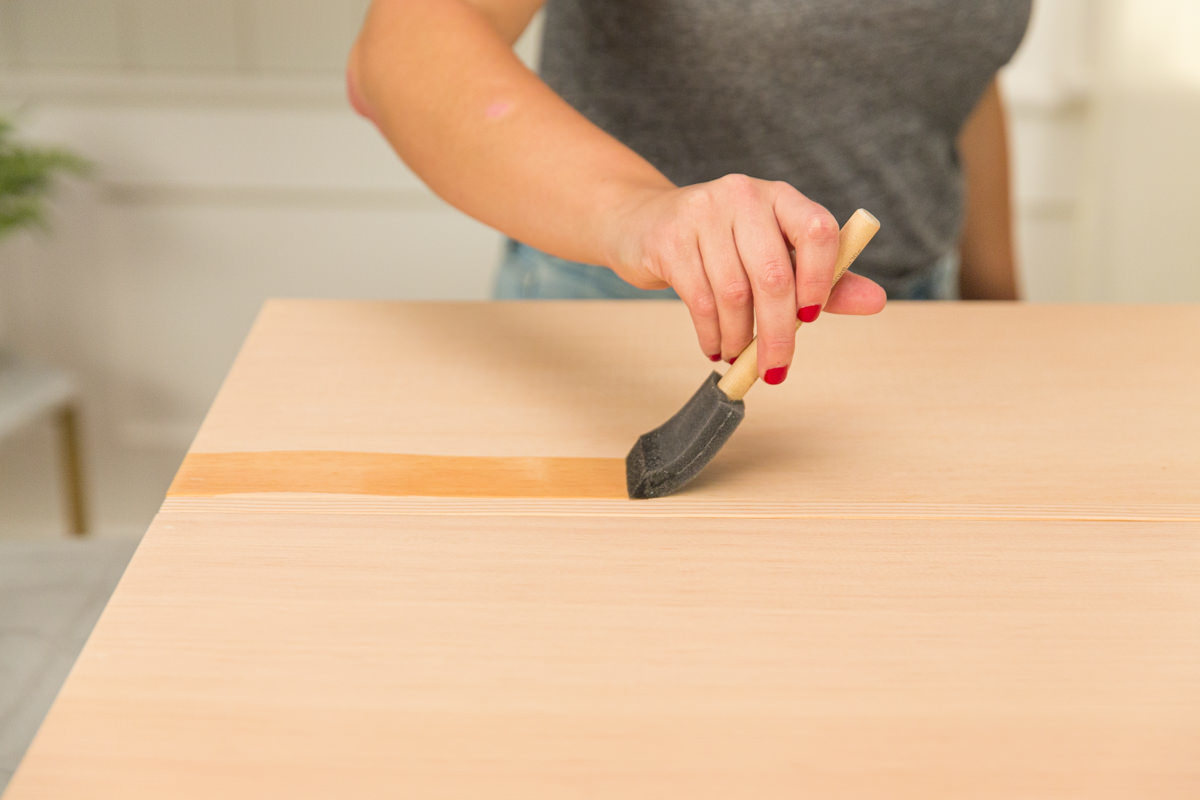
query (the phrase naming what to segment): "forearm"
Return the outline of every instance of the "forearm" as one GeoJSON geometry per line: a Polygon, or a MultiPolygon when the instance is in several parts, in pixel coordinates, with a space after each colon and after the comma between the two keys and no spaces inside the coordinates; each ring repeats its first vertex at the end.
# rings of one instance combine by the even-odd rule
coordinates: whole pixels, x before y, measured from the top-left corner
{"type": "Polygon", "coordinates": [[[966,213],[960,248],[962,266],[960,288],[964,299],[1013,300],[1019,297],[1013,243],[1010,180],[1006,122],[1002,98],[997,83],[993,81],[964,127],[959,140],[959,149],[966,182],[966,213]]]}
{"type": "Polygon", "coordinates": [[[441,197],[465,212],[515,238],[566,259],[604,265],[609,258],[611,218],[642,194],[673,185],[648,162],[588,121],[551,90],[512,53],[510,43],[515,34],[463,0],[375,0],[351,57],[348,76],[364,107],[401,158],[441,197]]]}

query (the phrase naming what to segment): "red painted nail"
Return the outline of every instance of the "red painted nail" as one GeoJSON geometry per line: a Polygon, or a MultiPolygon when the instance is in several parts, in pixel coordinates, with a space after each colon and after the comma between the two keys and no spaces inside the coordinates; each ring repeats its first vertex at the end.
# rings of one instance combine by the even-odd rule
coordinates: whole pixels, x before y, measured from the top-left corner
{"type": "Polygon", "coordinates": [[[802,323],[810,323],[815,321],[820,313],[822,307],[818,304],[814,304],[799,309],[797,317],[802,323]]]}
{"type": "Polygon", "coordinates": [[[739,356],[733,356],[733,357],[729,359],[728,364],[733,365],[736,361],[738,357],[739,356]]]}
{"type": "Polygon", "coordinates": [[[721,360],[721,356],[718,352],[718,354],[710,355],[707,357],[713,362],[717,362],[721,360]]]}
{"type": "Polygon", "coordinates": [[[788,366],[769,368],[765,373],[763,379],[767,384],[774,385],[780,384],[786,379],[788,371],[788,366]]]}

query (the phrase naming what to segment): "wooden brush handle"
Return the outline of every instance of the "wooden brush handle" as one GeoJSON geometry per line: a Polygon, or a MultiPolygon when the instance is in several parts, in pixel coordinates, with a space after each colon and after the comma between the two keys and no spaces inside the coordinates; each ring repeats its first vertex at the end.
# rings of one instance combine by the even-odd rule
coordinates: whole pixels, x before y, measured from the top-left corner
{"type": "MultiPolygon", "coordinates": [[[[838,281],[878,231],[880,224],[872,214],[860,208],[853,214],[840,231],[838,251],[835,268],[834,284],[838,281]]],[[[758,378],[757,351],[756,337],[745,348],[717,385],[726,396],[735,401],[742,399],[758,378]]],[[[797,321],[796,326],[798,330],[802,323],[797,321]]]]}

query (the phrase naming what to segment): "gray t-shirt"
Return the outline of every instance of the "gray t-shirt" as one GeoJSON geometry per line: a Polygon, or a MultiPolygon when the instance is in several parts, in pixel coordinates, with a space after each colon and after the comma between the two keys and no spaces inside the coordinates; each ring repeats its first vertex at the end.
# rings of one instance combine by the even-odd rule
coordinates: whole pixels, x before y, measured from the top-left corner
{"type": "Polygon", "coordinates": [[[843,221],[860,205],[880,218],[883,228],[855,268],[893,289],[919,277],[956,246],[963,217],[964,189],[955,141],[964,121],[999,68],[1011,57],[1027,28],[1030,0],[547,0],[541,73],[547,83],[593,122],[635,150],[681,186],[736,172],[790,183],[843,221]]]}

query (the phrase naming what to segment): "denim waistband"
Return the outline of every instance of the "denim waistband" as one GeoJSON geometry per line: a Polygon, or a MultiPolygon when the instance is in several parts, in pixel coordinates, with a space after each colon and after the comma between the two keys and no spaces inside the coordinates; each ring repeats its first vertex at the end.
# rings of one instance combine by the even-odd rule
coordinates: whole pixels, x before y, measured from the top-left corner
{"type": "MultiPolygon", "coordinates": [[[[653,290],[638,289],[625,282],[609,269],[560,259],[513,240],[508,240],[493,285],[493,299],[679,299],[673,289],[653,290]]],[[[868,275],[882,284],[892,300],[953,300],[959,298],[958,287],[959,260],[956,253],[950,253],[935,261],[929,268],[902,279],[868,275]]]]}

